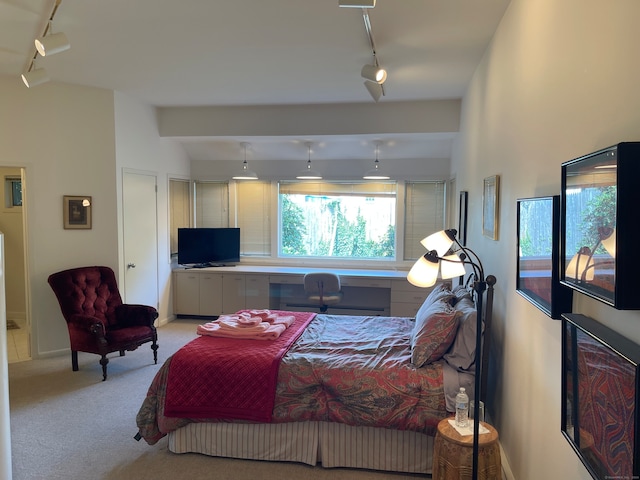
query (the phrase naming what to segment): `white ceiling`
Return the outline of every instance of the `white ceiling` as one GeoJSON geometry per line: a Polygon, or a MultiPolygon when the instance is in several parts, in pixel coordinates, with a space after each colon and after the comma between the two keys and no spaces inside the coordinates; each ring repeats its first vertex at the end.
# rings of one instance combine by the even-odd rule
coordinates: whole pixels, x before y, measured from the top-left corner
{"type": "MultiPolygon", "coordinates": [[[[208,106],[373,103],[360,76],[361,67],[373,59],[364,24],[362,9],[338,8],[338,0],[63,0],[56,14],[51,31],[67,33],[72,49],[36,61],[37,66],[46,68],[53,81],[100,87],[118,91],[154,106],[208,106]]],[[[461,98],[510,0],[378,0],[376,7],[368,10],[379,62],[389,71],[384,94],[379,103],[390,102],[461,98]]],[[[342,138],[317,137],[289,138],[284,131],[282,137],[234,138],[209,137],[182,141],[191,159],[215,159],[228,156],[218,152],[231,142],[249,141],[255,158],[279,158],[279,146],[302,143],[336,145],[323,150],[330,156],[371,158],[371,147],[363,151],[362,144],[380,141],[386,158],[420,158],[449,156],[452,135],[382,135],[342,138]]],[[[54,0],[0,0],[0,74],[19,78],[35,52],[32,40],[43,32],[54,0]]]]}

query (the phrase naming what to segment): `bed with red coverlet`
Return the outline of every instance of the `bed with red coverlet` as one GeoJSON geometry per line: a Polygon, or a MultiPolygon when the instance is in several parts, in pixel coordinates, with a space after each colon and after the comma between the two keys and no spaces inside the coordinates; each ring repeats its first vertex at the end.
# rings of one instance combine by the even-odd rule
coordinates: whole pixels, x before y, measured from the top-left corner
{"type": "MultiPolygon", "coordinates": [[[[283,344],[295,337],[290,345],[284,345],[285,351],[272,345],[273,341],[217,338],[197,338],[167,359],[154,378],[137,416],[138,433],[148,444],[153,445],[170,432],[192,422],[230,422],[272,423],[320,421],[415,431],[434,436],[439,421],[446,416],[442,360],[417,368],[411,364],[411,335],[415,322],[412,318],[314,314],[307,312],[277,312],[284,315],[295,315],[296,321],[277,339],[283,344]],[[236,386],[238,390],[247,392],[253,388],[263,389],[248,402],[235,400],[224,403],[226,392],[217,392],[207,384],[220,370],[215,367],[217,355],[208,354],[207,348],[233,351],[234,358],[222,366],[223,375],[215,380],[225,388],[242,380],[225,371],[235,361],[237,365],[261,351],[270,349],[283,354],[272,371],[274,383],[248,380],[249,384],[236,386]],[[186,371],[191,372],[175,383],[170,379],[179,378],[186,371]]],[[[247,368],[239,368],[241,377],[248,378],[247,368]]]]}

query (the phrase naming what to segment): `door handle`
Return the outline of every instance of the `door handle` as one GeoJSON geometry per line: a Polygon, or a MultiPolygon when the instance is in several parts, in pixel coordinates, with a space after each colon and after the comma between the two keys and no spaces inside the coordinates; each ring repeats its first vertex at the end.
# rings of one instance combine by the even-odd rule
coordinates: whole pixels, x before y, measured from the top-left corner
{"type": "Polygon", "coordinates": [[[133,268],[137,267],[136,266],[136,264],[134,263],[128,263],[127,266],[128,269],[133,268]]]}

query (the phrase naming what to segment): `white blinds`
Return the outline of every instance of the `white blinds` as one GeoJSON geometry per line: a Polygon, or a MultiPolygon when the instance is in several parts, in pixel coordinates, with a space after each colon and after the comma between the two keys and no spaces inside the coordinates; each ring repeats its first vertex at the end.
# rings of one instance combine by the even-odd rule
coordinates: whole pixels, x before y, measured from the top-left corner
{"type": "Polygon", "coordinates": [[[190,197],[189,192],[190,183],[189,180],[170,179],[169,185],[170,219],[170,251],[172,254],[177,252],[178,248],[177,237],[177,232],[178,228],[186,228],[190,227],[191,219],[190,197]]]}
{"type": "Polygon", "coordinates": [[[209,227],[213,228],[229,226],[229,189],[227,183],[215,182],[195,182],[196,227],[209,227]]]}
{"type": "Polygon", "coordinates": [[[270,196],[271,188],[270,182],[257,181],[237,182],[237,225],[240,229],[241,235],[241,255],[250,255],[269,256],[271,252],[271,200],[270,196]]]}
{"type": "Polygon", "coordinates": [[[404,260],[415,260],[425,253],[424,247],[420,244],[420,240],[432,233],[442,230],[445,226],[445,182],[406,182],[405,207],[404,260]]]}

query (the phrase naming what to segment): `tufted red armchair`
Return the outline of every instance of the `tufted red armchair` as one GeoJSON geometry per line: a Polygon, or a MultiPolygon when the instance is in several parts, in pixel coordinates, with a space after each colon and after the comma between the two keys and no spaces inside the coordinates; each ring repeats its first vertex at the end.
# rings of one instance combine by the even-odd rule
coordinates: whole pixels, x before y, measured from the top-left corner
{"type": "Polygon", "coordinates": [[[155,308],[143,305],[123,304],[112,268],[103,266],[92,266],[69,269],[49,275],[48,281],[57,298],[63,315],[67,323],[70,340],[73,372],[78,370],[78,351],[101,355],[100,363],[103,371],[103,381],[107,379],[107,354],[117,351],[123,356],[125,351],[133,351],[145,342],[152,342],[154,363],[157,363],[157,334],[154,322],[159,315],[155,308]]]}

